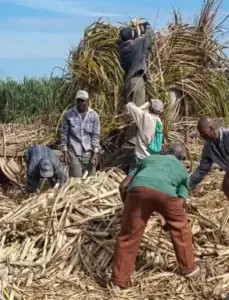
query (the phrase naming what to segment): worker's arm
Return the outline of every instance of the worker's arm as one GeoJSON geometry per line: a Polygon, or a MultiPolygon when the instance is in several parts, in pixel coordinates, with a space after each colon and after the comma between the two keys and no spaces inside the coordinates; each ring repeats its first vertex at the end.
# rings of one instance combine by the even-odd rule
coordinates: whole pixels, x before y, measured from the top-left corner
{"type": "Polygon", "coordinates": [[[95,111],[94,113],[94,118],[92,134],[92,148],[94,153],[98,153],[100,148],[100,121],[99,116],[95,111]]]}
{"type": "Polygon", "coordinates": [[[209,149],[209,147],[208,143],[205,143],[199,167],[198,167],[190,177],[189,182],[189,187],[192,189],[196,187],[210,171],[213,163],[213,161],[211,157],[211,149],[209,149]]]}
{"type": "Polygon", "coordinates": [[[129,175],[120,183],[119,188],[119,190],[122,201],[125,202],[126,195],[128,187],[133,178],[133,177],[129,175]]]}
{"type": "Polygon", "coordinates": [[[70,125],[69,127],[69,122],[66,112],[63,118],[63,121],[61,129],[61,146],[63,151],[67,151],[67,147],[69,131],[70,125]]]}
{"type": "Polygon", "coordinates": [[[57,182],[59,185],[63,185],[66,181],[67,179],[65,174],[64,169],[58,157],[55,155],[52,160],[53,165],[54,169],[54,174],[56,181],[55,179],[55,184],[54,181],[50,181],[50,183],[54,188],[54,186],[57,182]]]}
{"type": "Polygon", "coordinates": [[[26,189],[27,193],[30,194],[37,192],[38,188],[39,190],[40,182],[40,178],[37,173],[38,172],[34,171],[32,172],[27,172],[27,176],[26,189]]]}
{"type": "Polygon", "coordinates": [[[151,25],[147,22],[145,22],[140,25],[143,29],[143,33],[142,37],[144,40],[144,44],[146,52],[151,44],[154,34],[153,29],[152,31],[151,25]]]}
{"type": "Polygon", "coordinates": [[[141,108],[137,107],[133,102],[129,102],[125,107],[128,114],[129,113],[133,121],[134,121],[138,128],[141,128],[142,126],[142,121],[144,113],[141,108]]]}

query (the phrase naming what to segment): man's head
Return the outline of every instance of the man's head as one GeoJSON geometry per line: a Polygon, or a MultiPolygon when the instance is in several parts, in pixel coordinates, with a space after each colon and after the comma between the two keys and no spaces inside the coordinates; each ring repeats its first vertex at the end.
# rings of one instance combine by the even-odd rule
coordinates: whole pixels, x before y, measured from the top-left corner
{"type": "Polygon", "coordinates": [[[153,99],[150,101],[150,105],[149,112],[154,114],[159,115],[163,112],[164,109],[164,105],[162,101],[158,99],[153,99]]]}
{"type": "Polygon", "coordinates": [[[201,137],[205,140],[213,141],[217,141],[219,138],[219,128],[218,126],[213,119],[207,116],[204,116],[199,119],[197,126],[198,131],[201,137]]]}
{"type": "Polygon", "coordinates": [[[44,158],[40,160],[39,164],[39,168],[40,176],[43,178],[50,178],[54,176],[54,170],[52,162],[48,158],[44,158]]]}
{"type": "Polygon", "coordinates": [[[89,97],[88,92],[84,91],[85,90],[81,90],[77,92],[76,97],[76,104],[77,110],[81,113],[86,112],[88,109],[88,103],[89,97]]]}
{"type": "Polygon", "coordinates": [[[124,42],[129,40],[133,40],[134,38],[134,31],[129,27],[125,27],[121,29],[120,32],[120,36],[122,41],[124,42]]]}
{"type": "Polygon", "coordinates": [[[166,155],[171,155],[175,156],[178,160],[182,161],[185,160],[186,156],[186,152],[184,148],[179,144],[173,144],[169,146],[168,146],[164,153],[166,155]]]}

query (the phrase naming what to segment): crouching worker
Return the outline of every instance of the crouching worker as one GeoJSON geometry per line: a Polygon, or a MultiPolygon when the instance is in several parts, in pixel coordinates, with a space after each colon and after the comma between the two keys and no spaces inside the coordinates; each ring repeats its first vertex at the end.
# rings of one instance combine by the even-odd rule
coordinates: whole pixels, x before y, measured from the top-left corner
{"type": "Polygon", "coordinates": [[[57,188],[64,184],[66,180],[66,176],[65,175],[64,170],[58,157],[50,148],[44,145],[35,145],[28,148],[25,153],[25,159],[27,166],[27,190],[28,194],[36,192],[40,186],[40,178],[47,178],[52,188],[57,188]]]}
{"type": "Polygon", "coordinates": [[[191,231],[186,213],[184,208],[188,193],[188,174],[185,167],[181,161],[185,159],[185,152],[181,146],[177,145],[173,145],[168,148],[163,155],[151,155],[144,159],[140,164],[125,180],[128,185],[126,198],[124,188],[122,191],[122,196],[124,200],[124,207],[121,224],[121,229],[117,239],[114,255],[112,275],[112,281],[116,289],[126,286],[130,279],[131,274],[134,268],[136,258],[145,228],[150,217],[153,212],[158,212],[163,216],[166,222],[166,226],[170,234],[178,264],[182,275],[188,278],[193,278],[200,274],[200,267],[195,263],[191,231]]]}

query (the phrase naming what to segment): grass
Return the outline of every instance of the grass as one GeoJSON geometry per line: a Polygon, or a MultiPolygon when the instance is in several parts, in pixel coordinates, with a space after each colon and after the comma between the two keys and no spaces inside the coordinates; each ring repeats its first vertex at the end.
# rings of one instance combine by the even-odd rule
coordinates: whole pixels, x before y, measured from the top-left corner
{"type": "Polygon", "coordinates": [[[22,82],[18,82],[10,79],[2,80],[0,82],[0,121],[5,123],[12,122],[17,122],[28,123],[39,120],[41,122],[48,122],[52,121],[54,116],[59,115],[62,110],[62,103],[60,100],[60,95],[58,89],[58,85],[59,79],[55,78],[51,79],[45,78],[36,79],[30,78],[25,77],[22,82]]]}

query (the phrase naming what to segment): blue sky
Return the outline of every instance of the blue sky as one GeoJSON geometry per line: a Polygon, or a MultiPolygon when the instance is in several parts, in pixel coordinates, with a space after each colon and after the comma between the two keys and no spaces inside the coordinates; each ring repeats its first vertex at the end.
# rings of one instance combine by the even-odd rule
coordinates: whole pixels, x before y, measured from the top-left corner
{"type": "MultiPolygon", "coordinates": [[[[148,19],[158,29],[164,26],[171,19],[172,7],[179,8],[186,20],[190,19],[193,15],[199,11],[202,4],[201,0],[194,0],[190,1],[184,0],[114,0],[84,0],[80,1],[76,0],[0,0],[0,38],[1,42],[0,53],[0,78],[11,77],[17,80],[22,79],[24,75],[37,77],[45,75],[50,76],[52,71],[55,66],[64,67],[68,54],[69,49],[78,43],[83,34],[84,28],[92,23],[100,17],[107,18],[113,23],[125,21],[133,17],[143,17],[148,19]]],[[[220,10],[219,20],[223,18],[229,11],[229,0],[224,0],[220,10]]],[[[61,71],[55,70],[53,74],[58,75],[61,71]]]]}

